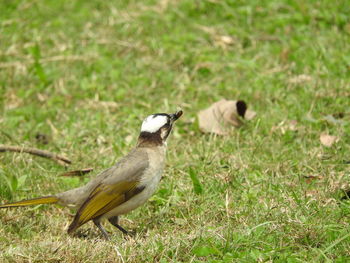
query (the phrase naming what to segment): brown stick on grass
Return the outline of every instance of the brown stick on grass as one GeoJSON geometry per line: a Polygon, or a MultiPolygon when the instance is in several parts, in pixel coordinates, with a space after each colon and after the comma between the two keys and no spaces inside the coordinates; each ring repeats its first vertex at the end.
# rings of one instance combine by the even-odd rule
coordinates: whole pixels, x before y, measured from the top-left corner
{"type": "Polygon", "coordinates": [[[22,152],[27,153],[38,156],[54,160],[60,164],[63,165],[71,164],[72,162],[68,159],[67,158],[54,153],[49,152],[49,151],[37,149],[35,148],[31,148],[16,146],[0,145],[0,152],[4,152],[8,151],[15,152],[24,153],[22,152]]]}
{"type": "Polygon", "coordinates": [[[73,176],[82,176],[93,171],[93,168],[84,168],[84,169],[69,171],[59,175],[62,176],[68,176],[66,177],[73,176]]]}

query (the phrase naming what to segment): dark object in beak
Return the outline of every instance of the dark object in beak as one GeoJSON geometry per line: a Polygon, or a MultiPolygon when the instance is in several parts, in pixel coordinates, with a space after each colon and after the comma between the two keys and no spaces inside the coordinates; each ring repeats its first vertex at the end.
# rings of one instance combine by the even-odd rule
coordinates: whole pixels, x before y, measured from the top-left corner
{"type": "Polygon", "coordinates": [[[183,112],[184,111],[180,110],[174,113],[175,114],[170,114],[172,121],[176,121],[178,119],[182,116],[183,112]]]}

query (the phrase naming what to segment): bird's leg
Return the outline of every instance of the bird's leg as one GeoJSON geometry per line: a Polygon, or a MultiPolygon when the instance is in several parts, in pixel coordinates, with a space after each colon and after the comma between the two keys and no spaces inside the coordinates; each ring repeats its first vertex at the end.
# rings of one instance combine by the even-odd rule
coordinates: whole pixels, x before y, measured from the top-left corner
{"type": "Polygon", "coordinates": [[[106,240],[110,240],[108,233],[106,231],[101,224],[100,220],[98,219],[93,219],[93,221],[96,227],[98,227],[98,228],[102,233],[104,237],[106,240]]]}
{"type": "Polygon", "coordinates": [[[123,234],[127,235],[129,234],[127,230],[126,230],[118,224],[119,220],[119,217],[117,216],[112,217],[108,218],[108,220],[110,223],[121,231],[123,232],[123,234]]]}

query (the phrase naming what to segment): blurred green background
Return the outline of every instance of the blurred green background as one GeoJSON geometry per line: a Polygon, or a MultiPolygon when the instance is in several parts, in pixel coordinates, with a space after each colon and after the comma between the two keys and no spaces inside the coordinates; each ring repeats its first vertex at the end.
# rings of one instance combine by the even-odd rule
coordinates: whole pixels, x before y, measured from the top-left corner
{"type": "Polygon", "coordinates": [[[97,1],[0,0],[0,144],[42,148],[65,155],[74,162],[69,168],[64,168],[51,161],[24,154],[0,153],[0,197],[2,202],[59,192],[78,186],[90,179],[88,174],[83,179],[58,177],[67,169],[94,168],[96,173],[110,166],[135,145],[142,119],[152,113],[174,111],[181,107],[185,115],[177,124],[169,143],[167,168],[159,189],[149,203],[127,216],[121,224],[139,233],[132,239],[126,240],[112,228],[115,243],[95,243],[90,240],[99,237],[91,225],[86,225],[88,239],[70,238],[65,232],[72,211],[46,206],[0,211],[0,258],[4,262],[102,262],[275,262],[346,262],[350,260],[349,204],[339,201],[349,183],[350,57],[350,6],[348,1],[235,1],[223,0],[97,1]],[[245,100],[249,108],[257,111],[257,117],[225,138],[200,133],[196,119],[196,112],[223,98],[245,100]],[[338,142],[328,148],[321,145],[319,138],[322,133],[337,136],[338,142]],[[202,191],[194,191],[194,182],[200,183],[202,191]],[[289,128],[292,120],[296,128],[289,128]],[[118,244],[118,254],[113,244],[118,244]]]}

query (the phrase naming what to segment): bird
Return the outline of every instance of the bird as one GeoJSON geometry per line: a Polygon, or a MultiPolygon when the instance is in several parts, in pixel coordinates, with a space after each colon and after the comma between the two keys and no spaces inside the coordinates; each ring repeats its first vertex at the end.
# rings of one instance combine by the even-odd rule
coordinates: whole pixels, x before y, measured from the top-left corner
{"type": "Polygon", "coordinates": [[[172,114],[164,113],[158,113],[150,115],[143,120],[140,133],[136,145],[127,155],[122,158],[113,166],[103,171],[93,179],[83,186],[60,193],[52,195],[9,203],[0,205],[0,208],[20,207],[25,206],[43,204],[56,204],[77,209],[75,216],[68,228],[68,234],[72,235],[75,230],[91,220],[100,231],[105,239],[110,240],[109,235],[101,223],[105,219],[125,234],[129,232],[119,225],[119,217],[131,211],[144,204],[151,196],[154,193],[163,173],[166,158],[167,139],[173,127],[174,122],[182,116],[183,111],[179,110],[172,114]]]}

